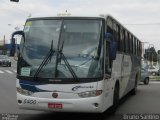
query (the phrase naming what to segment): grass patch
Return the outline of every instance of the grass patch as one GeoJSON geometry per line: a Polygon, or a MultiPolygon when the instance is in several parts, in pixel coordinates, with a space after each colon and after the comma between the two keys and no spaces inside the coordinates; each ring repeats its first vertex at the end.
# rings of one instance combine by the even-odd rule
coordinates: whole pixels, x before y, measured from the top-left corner
{"type": "Polygon", "coordinates": [[[149,76],[150,80],[159,80],[160,82],[160,76],[149,76]]]}

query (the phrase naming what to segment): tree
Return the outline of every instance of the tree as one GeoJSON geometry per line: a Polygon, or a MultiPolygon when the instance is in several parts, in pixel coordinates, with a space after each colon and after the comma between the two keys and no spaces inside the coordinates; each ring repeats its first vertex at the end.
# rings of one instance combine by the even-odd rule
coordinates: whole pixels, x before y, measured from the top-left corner
{"type": "Polygon", "coordinates": [[[158,57],[154,47],[149,47],[151,48],[145,49],[144,59],[145,58],[147,60],[151,62],[157,63],[157,57],[158,57]]]}

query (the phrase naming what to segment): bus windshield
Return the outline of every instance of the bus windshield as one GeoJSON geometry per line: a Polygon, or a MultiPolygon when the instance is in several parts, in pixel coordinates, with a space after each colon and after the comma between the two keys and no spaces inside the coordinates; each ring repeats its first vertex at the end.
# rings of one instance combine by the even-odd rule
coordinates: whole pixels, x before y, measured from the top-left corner
{"type": "Polygon", "coordinates": [[[78,78],[95,78],[102,77],[103,70],[102,69],[102,50],[101,44],[102,32],[102,20],[94,19],[66,19],[49,19],[45,20],[41,19],[36,19],[34,20],[28,20],[25,25],[24,31],[25,35],[25,40],[22,38],[20,45],[20,53],[18,63],[18,75],[23,76],[34,77],[35,75],[39,78],[73,78],[73,73],[78,78]],[[46,56],[49,55],[49,57],[46,56]]]}

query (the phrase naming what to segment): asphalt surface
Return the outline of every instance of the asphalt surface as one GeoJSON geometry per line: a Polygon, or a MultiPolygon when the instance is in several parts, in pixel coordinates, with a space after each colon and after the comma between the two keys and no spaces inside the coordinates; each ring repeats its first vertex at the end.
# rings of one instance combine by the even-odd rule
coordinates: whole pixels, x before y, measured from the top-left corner
{"type": "MultiPolygon", "coordinates": [[[[12,66],[10,67],[0,66],[0,114],[3,113],[31,113],[34,111],[19,110],[17,105],[16,96],[16,74],[17,70],[16,63],[13,58],[11,58],[12,62],[12,66]]],[[[35,110],[34,112],[36,113],[35,110]]]]}
{"type": "Polygon", "coordinates": [[[125,116],[127,114],[141,115],[140,114],[144,115],[147,114],[147,115],[154,114],[160,114],[160,82],[156,81],[151,81],[149,85],[140,84],[138,87],[137,95],[133,96],[129,95],[126,96],[122,99],[115,115],[108,115],[108,111],[103,114],[92,114],[72,113],[60,113],[46,112],[40,111],[22,110],[18,109],[16,97],[16,61],[12,60],[12,67],[0,67],[0,114],[0,119],[7,114],[11,114],[17,115],[18,113],[18,120],[36,120],[40,119],[47,120],[58,120],[62,119],[69,120],[107,120],[126,119],[125,116]]]}

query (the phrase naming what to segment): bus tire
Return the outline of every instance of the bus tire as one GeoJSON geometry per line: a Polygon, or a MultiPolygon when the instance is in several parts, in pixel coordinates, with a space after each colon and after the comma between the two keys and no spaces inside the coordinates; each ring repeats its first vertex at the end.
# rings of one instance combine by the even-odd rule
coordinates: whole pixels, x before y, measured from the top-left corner
{"type": "Polygon", "coordinates": [[[113,100],[113,104],[109,110],[109,114],[114,114],[116,111],[119,104],[119,85],[117,81],[115,87],[114,91],[113,100]]]}
{"type": "Polygon", "coordinates": [[[131,90],[131,95],[136,95],[137,91],[138,82],[137,84],[138,81],[137,78],[137,76],[136,76],[134,88],[131,90]]]}

